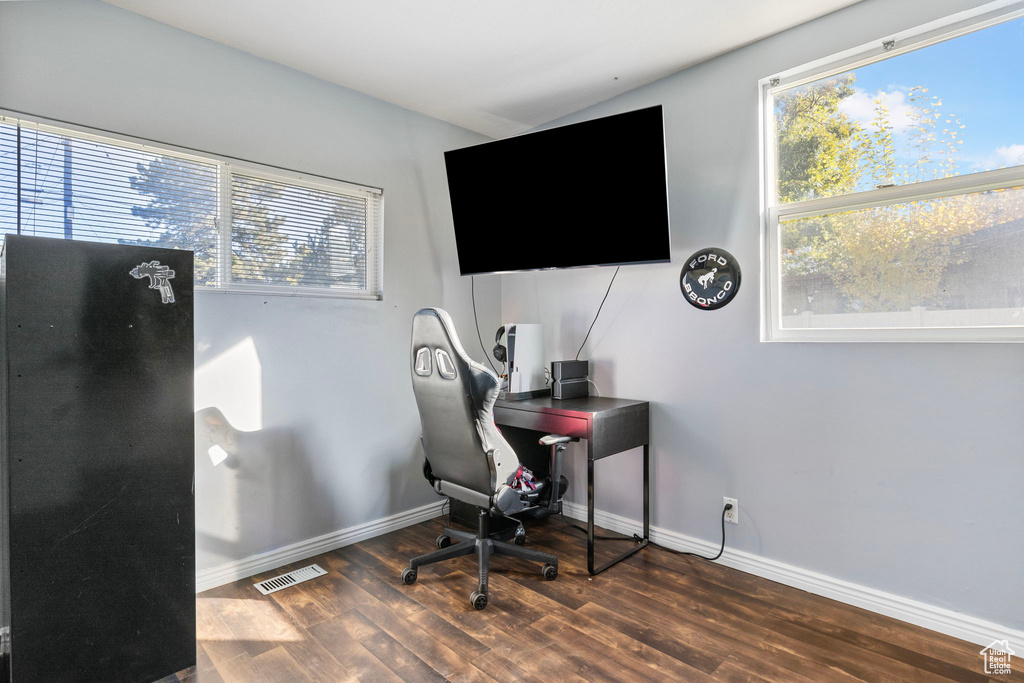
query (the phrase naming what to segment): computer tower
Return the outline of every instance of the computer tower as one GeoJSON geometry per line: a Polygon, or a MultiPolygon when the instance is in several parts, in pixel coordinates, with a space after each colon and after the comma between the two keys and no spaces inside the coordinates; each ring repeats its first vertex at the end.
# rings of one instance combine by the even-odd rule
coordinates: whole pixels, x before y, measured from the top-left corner
{"type": "Polygon", "coordinates": [[[77,681],[152,681],[195,665],[194,434],[192,253],[188,251],[10,235],[6,236],[1,266],[4,279],[0,292],[0,569],[0,618],[3,636],[5,679],[15,683],[77,681]]]}

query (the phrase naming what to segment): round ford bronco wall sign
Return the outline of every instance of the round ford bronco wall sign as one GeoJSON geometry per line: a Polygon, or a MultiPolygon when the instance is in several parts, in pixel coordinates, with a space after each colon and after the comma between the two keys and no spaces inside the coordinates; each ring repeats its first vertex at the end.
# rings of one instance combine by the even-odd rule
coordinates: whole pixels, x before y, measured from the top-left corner
{"type": "Polygon", "coordinates": [[[707,248],[694,253],[687,261],[680,274],[680,288],[687,301],[695,307],[705,310],[712,310],[720,308],[730,302],[739,289],[741,278],[740,268],[734,257],[725,250],[713,248],[707,248]]]}

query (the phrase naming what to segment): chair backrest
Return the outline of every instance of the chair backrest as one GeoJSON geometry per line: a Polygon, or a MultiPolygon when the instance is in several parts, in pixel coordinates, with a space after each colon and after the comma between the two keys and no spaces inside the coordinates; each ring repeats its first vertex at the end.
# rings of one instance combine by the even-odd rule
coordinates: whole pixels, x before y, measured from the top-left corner
{"type": "Polygon", "coordinates": [[[492,371],[471,359],[462,347],[449,313],[439,308],[426,308],[417,312],[413,318],[411,351],[413,388],[420,416],[424,451],[434,477],[491,496],[498,485],[510,483],[519,465],[519,459],[494,425],[493,406],[500,389],[499,380],[492,371]]]}

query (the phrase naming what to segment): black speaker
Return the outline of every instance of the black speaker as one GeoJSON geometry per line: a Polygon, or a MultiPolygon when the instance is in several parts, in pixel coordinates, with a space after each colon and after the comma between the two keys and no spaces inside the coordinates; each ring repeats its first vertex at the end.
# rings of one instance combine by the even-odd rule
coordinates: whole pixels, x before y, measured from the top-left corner
{"type": "Polygon", "coordinates": [[[552,380],[559,380],[587,378],[589,374],[589,361],[583,360],[570,360],[566,361],[553,361],[551,365],[552,380]]]}
{"type": "Polygon", "coordinates": [[[552,399],[565,399],[581,397],[589,395],[589,362],[585,360],[567,360],[565,361],[555,361],[551,363],[552,389],[552,399]]]}
{"type": "Polygon", "coordinates": [[[556,380],[552,381],[552,398],[557,399],[566,399],[589,396],[589,380],[586,378],[576,378],[578,379],[556,380]]]}

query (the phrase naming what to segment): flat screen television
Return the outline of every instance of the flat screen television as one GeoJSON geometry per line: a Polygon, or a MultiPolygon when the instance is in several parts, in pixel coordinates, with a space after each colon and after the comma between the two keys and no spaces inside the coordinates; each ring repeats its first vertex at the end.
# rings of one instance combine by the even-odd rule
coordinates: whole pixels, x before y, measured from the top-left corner
{"type": "Polygon", "coordinates": [[[591,266],[670,262],[670,238],[663,114],[661,105],[445,152],[445,159],[460,270],[463,275],[591,266]]]}

